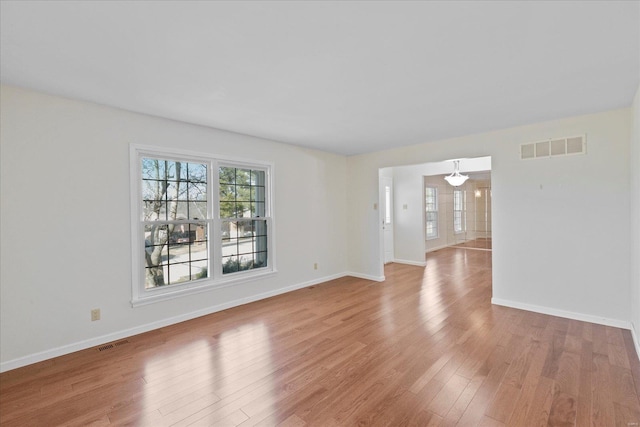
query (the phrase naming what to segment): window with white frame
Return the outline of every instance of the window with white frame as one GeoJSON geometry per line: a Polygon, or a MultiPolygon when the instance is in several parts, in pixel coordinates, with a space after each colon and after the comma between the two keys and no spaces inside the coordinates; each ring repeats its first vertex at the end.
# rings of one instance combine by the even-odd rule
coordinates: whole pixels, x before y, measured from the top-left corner
{"type": "Polygon", "coordinates": [[[385,209],[384,224],[387,225],[391,224],[392,210],[391,188],[388,184],[385,187],[385,209]]]}
{"type": "Polygon", "coordinates": [[[466,231],[466,191],[458,189],[455,189],[453,193],[453,216],[454,233],[460,233],[466,231]]]}
{"type": "Polygon", "coordinates": [[[426,239],[428,240],[438,238],[438,195],[436,187],[426,186],[425,189],[425,207],[426,213],[425,217],[426,223],[426,239]]]}
{"type": "Polygon", "coordinates": [[[271,166],[267,164],[221,159],[201,154],[131,145],[132,177],[132,242],[134,261],[132,304],[136,305],[243,281],[275,271],[272,250],[272,223],[270,204],[270,186],[271,166]]]}
{"type": "Polygon", "coordinates": [[[144,237],[144,288],[148,289],[186,282],[208,277],[209,253],[207,246],[208,213],[207,204],[208,194],[207,165],[200,162],[179,161],[149,157],[142,157],[141,162],[141,227],[144,237]]]}
{"type": "Polygon", "coordinates": [[[266,210],[266,170],[234,167],[234,165],[219,166],[219,216],[221,220],[222,250],[222,273],[225,274],[267,267],[268,255],[267,244],[268,240],[266,210]]]}

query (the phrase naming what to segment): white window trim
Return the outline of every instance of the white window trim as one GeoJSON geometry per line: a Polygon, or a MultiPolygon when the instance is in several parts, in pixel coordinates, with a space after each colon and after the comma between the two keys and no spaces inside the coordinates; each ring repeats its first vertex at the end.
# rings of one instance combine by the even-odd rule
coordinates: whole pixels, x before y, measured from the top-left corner
{"type": "Polygon", "coordinates": [[[432,240],[439,239],[440,216],[439,213],[439,190],[437,186],[431,185],[426,185],[424,193],[425,201],[425,240],[427,241],[432,240]],[[435,199],[435,211],[426,211],[426,189],[428,188],[434,189],[435,199]],[[435,235],[427,236],[426,230],[427,222],[428,212],[432,212],[436,214],[435,226],[435,235]]]}
{"type": "Polygon", "coordinates": [[[258,161],[184,150],[136,144],[130,144],[130,181],[132,273],[132,294],[131,305],[135,307],[172,299],[181,296],[190,295],[249,282],[276,274],[275,233],[274,191],[273,187],[274,171],[274,163],[258,161]],[[207,222],[209,229],[209,253],[211,277],[147,290],[144,284],[144,240],[141,228],[142,222],[141,202],[142,195],[141,162],[142,157],[164,158],[174,160],[201,161],[208,164],[209,194],[207,198],[207,210],[214,215],[201,222],[207,222]],[[238,167],[259,168],[265,170],[265,188],[267,196],[265,206],[268,235],[267,242],[267,267],[222,275],[221,258],[221,247],[210,243],[221,240],[221,220],[219,216],[219,195],[215,193],[219,189],[217,169],[219,165],[238,167]]]}
{"type": "Polygon", "coordinates": [[[453,220],[454,230],[454,235],[464,234],[466,231],[466,190],[458,189],[454,189],[454,201],[453,205],[454,207],[453,212],[454,216],[453,220]],[[460,211],[455,209],[455,196],[456,192],[460,192],[461,202],[460,200],[461,207],[460,211]],[[455,224],[455,213],[459,211],[460,213],[460,221],[461,229],[456,231],[455,224]]]}

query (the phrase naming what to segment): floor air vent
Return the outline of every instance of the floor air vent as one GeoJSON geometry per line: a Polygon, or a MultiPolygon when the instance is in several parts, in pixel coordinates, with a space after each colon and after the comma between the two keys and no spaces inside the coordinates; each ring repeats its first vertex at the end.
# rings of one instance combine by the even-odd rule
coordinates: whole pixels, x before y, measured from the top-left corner
{"type": "Polygon", "coordinates": [[[97,346],[98,351],[103,351],[107,350],[126,344],[130,343],[129,342],[128,340],[123,340],[113,343],[106,344],[98,347],[97,346]]]}
{"type": "Polygon", "coordinates": [[[552,139],[530,143],[521,144],[520,149],[520,156],[522,160],[541,158],[545,158],[578,154],[586,154],[586,137],[583,135],[577,136],[562,138],[552,139]]]}

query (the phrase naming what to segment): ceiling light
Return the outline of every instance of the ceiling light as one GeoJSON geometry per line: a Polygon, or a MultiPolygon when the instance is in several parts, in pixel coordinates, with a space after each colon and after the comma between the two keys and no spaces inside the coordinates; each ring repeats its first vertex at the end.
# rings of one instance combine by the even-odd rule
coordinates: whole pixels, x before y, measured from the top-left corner
{"type": "Polygon", "coordinates": [[[454,163],[455,167],[454,168],[454,172],[450,175],[445,177],[444,179],[451,185],[455,187],[457,187],[463,184],[469,177],[465,175],[461,175],[459,172],[459,160],[455,160],[454,163]]]}

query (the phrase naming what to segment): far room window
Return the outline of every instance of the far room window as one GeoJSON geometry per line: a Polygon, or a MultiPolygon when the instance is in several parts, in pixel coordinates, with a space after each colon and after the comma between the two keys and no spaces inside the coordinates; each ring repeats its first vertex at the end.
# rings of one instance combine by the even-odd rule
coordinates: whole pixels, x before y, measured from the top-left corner
{"type": "Polygon", "coordinates": [[[388,184],[385,187],[385,213],[384,224],[387,225],[391,224],[391,202],[392,204],[391,195],[391,188],[388,184]]]}
{"type": "Polygon", "coordinates": [[[453,217],[454,231],[456,233],[461,233],[466,231],[466,191],[458,189],[455,189],[453,195],[453,211],[454,219],[453,217]]]}
{"type": "Polygon", "coordinates": [[[426,239],[428,240],[438,238],[438,196],[436,187],[427,186],[425,189],[425,199],[426,221],[426,239]]]}
{"type": "Polygon", "coordinates": [[[240,282],[275,271],[272,240],[273,220],[271,216],[271,166],[267,164],[220,159],[207,155],[181,152],[176,150],[162,150],[132,145],[132,244],[134,256],[133,289],[132,304],[136,305],[240,282]]]}

